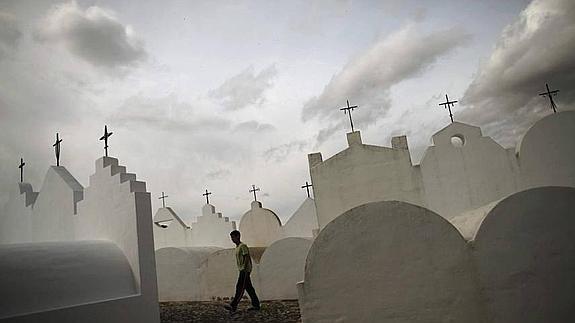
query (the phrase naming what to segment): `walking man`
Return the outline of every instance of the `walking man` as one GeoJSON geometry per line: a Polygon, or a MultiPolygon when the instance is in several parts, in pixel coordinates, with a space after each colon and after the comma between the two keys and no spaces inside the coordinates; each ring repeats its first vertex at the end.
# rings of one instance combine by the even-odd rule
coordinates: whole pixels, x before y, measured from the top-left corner
{"type": "Polygon", "coordinates": [[[256,311],[260,310],[260,303],[250,279],[250,274],[252,270],[252,263],[248,246],[240,241],[240,231],[235,230],[230,233],[231,240],[236,244],[235,252],[237,265],[239,272],[238,280],[236,286],[236,290],[234,298],[230,304],[225,306],[230,312],[235,312],[245,290],[248,294],[251,300],[252,306],[247,311],[256,311]]]}

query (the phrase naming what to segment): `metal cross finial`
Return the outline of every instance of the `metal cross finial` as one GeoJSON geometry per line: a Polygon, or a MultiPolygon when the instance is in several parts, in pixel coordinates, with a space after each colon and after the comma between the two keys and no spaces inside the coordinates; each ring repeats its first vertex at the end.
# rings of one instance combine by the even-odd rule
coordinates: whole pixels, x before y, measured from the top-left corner
{"type": "Polygon", "coordinates": [[[313,185],[308,183],[306,180],[306,185],[302,186],[301,187],[301,188],[305,188],[306,189],[308,198],[310,198],[310,194],[309,187],[312,187],[313,185]]]}
{"type": "Polygon", "coordinates": [[[165,208],[165,198],[169,197],[165,195],[163,191],[162,194],[162,196],[158,198],[163,200],[162,201],[163,208],[165,208]]]}
{"type": "Polygon", "coordinates": [[[55,146],[55,150],[57,165],[55,166],[59,166],[60,148],[60,144],[62,141],[62,139],[59,139],[59,135],[57,132],[56,137],[56,141],[53,145],[54,148],[55,146]]]}
{"type": "Polygon", "coordinates": [[[25,164],[23,160],[23,158],[21,158],[21,162],[18,168],[20,169],[20,182],[23,182],[23,173],[25,164]]]}
{"type": "Polygon", "coordinates": [[[248,191],[250,192],[253,192],[254,196],[254,201],[258,201],[257,200],[256,192],[261,190],[259,189],[261,188],[256,188],[255,185],[252,185],[252,189],[248,191]]]}
{"type": "Polygon", "coordinates": [[[107,129],[107,125],[105,125],[104,134],[99,140],[104,140],[105,144],[105,148],[104,146],[105,152],[105,156],[108,157],[108,139],[113,133],[114,132],[110,132],[108,133],[107,129]]]}
{"type": "Polygon", "coordinates": [[[358,108],[358,106],[350,106],[349,101],[348,99],[347,101],[347,107],[341,108],[339,109],[345,112],[343,113],[345,114],[349,113],[349,116],[351,127],[352,132],[354,132],[354,127],[352,118],[352,114],[351,112],[356,108],[358,108]]]}
{"type": "Polygon", "coordinates": [[[204,195],[203,193],[202,195],[206,197],[206,204],[209,204],[209,195],[213,193],[209,192],[208,191],[206,188],[204,195]]]}
{"type": "Polygon", "coordinates": [[[448,108],[450,116],[451,122],[454,122],[452,113],[451,108],[453,105],[459,101],[449,101],[447,93],[446,95],[446,102],[441,103],[438,105],[442,106],[443,105],[448,108]]]}
{"type": "Polygon", "coordinates": [[[546,92],[538,94],[541,96],[548,96],[550,101],[550,103],[554,113],[558,112],[557,111],[557,107],[554,101],[552,96],[557,94],[559,91],[560,90],[556,90],[550,91],[548,84],[546,82],[546,92]]]}

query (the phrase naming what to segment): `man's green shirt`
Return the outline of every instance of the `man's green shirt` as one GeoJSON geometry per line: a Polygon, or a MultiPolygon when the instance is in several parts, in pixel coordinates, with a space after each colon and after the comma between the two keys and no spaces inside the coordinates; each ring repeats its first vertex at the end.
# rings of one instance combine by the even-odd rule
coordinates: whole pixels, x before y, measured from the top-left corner
{"type": "Polygon", "coordinates": [[[251,258],[249,255],[249,250],[248,246],[244,243],[243,242],[236,246],[236,258],[238,270],[241,271],[243,270],[247,272],[251,272],[252,268],[252,265],[251,258]],[[245,257],[246,254],[249,257],[245,257]]]}

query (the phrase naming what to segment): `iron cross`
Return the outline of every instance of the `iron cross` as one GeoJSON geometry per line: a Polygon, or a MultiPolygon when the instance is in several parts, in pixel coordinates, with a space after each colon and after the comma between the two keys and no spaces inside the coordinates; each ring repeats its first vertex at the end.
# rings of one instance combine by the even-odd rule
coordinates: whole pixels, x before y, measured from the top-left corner
{"type": "Polygon", "coordinates": [[[169,197],[167,196],[165,196],[164,192],[162,192],[162,196],[158,198],[163,200],[162,201],[163,208],[165,208],[165,198],[169,197]]]}
{"type": "Polygon", "coordinates": [[[261,188],[256,188],[255,185],[252,185],[252,189],[248,191],[250,192],[253,192],[254,196],[254,201],[258,201],[257,200],[256,192],[261,190],[259,189],[261,188]]]}
{"type": "Polygon", "coordinates": [[[451,108],[453,105],[459,101],[449,101],[447,93],[446,95],[446,102],[441,103],[438,105],[442,106],[443,105],[448,108],[450,116],[451,122],[454,122],[452,113],[451,108]]]}
{"type": "Polygon", "coordinates": [[[202,195],[206,197],[206,204],[209,204],[209,195],[213,193],[209,192],[208,191],[206,188],[204,195],[203,193],[202,195]]]}
{"type": "Polygon", "coordinates": [[[53,145],[54,148],[55,146],[55,150],[57,165],[55,166],[59,166],[60,150],[60,144],[62,141],[62,139],[59,139],[59,135],[57,132],[56,137],[56,141],[53,145]]]}
{"type": "Polygon", "coordinates": [[[345,114],[349,114],[349,118],[352,132],[354,132],[354,127],[352,118],[352,114],[351,112],[356,108],[358,108],[358,106],[350,106],[349,101],[348,99],[347,102],[347,107],[341,108],[339,109],[345,112],[343,113],[345,114]]]}
{"type": "Polygon", "coordinates": [[[301,188],[305,188],[306,189],[308,198],[310,198],[310,193],[309,188],[313,186],[314,185],[310,184],[306,181],[306,185],[302,186],[301,187],[301,188]]]}
{"type": "Polygon", "coordinates": [[[105,144],[105,148],[104,146],[105,152],[105,156],[108,157],[108,138],[114,133],[112,132],[107,133],[107,125],[105,125],[104,134],[99,140],[104,140],[105,144]]]}
{"type": "Polygon", "coordinates": [[[23,173],[25,164],[23,160],[23,158],[21,158],[21,162],[18,168],[20,169],[20,182],[23,182],[23,173]]]}
{"type": "Polygon", "coordinates": [[[543,96],[548,96],[550,101],[550,103],[554,113],[556,113],[557,107],[554,101],[552,96],[557,94],[559,91],[560,90],[556,90],[550,91],[548,84],[546,82],[546,89],[547,91],[538,95],[543,96]]]}

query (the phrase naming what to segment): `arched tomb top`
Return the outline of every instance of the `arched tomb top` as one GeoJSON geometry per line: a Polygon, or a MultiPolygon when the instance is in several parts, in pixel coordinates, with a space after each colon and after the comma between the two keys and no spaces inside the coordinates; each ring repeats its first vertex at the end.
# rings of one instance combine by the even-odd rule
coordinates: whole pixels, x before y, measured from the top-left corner
{"type": "Polygon", "coordinates": [[[488,311],[493,323],[520,322],[569,322],[575,314],[573,290],[575,283],[573,279],[575,272],[575,244],[573,240],[575,233],[575,218],[572,213],[575,208],[575,188],[550,186],[530,189],[511,195],[500,202],[488,213],[479,229],[474,242],[475,260],[488,311]]]}
{"type": "Polygon", "coordinates": [[[49,242],[1,245],[0,250],[0,257],[3,261],[0,270],[0,297],[0,318],[94,302],[103,301],[137,294],[135,280],[130,266],[122,251],[113,242],[99,240],[94,241],[49,242]]]}
{"type": "Polygon", "coordinates": [[[400,201],[385,201],[365,204],[347,211],[326,225],[312,244],[306,260],[304,281],[300,291],[300,302],[304,321],[315,322],[384,322],[389,321],[422,322],[484,322],[481,317],[479,293],[473,274],[470,250],[457,230],[442,217],[425,208],[400,201]],[[343,277],[353,284],[342,284],[343,277]]]}

